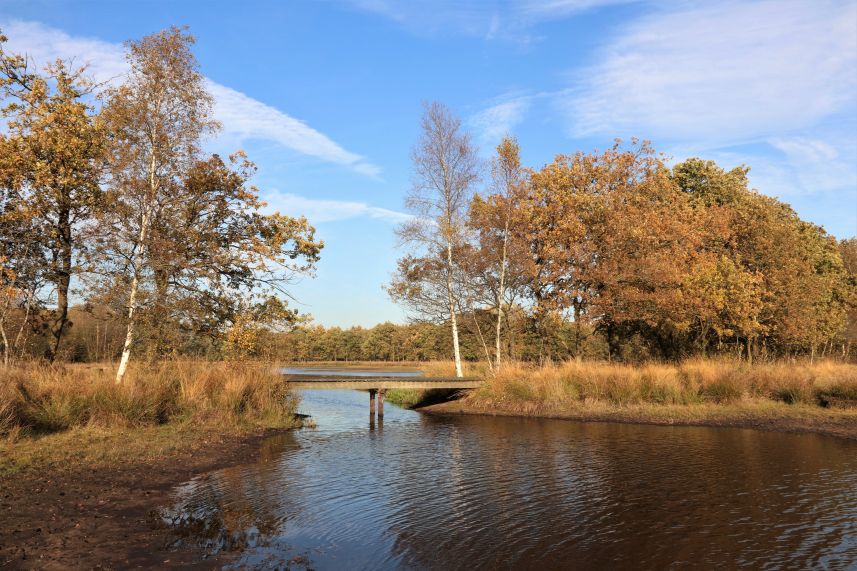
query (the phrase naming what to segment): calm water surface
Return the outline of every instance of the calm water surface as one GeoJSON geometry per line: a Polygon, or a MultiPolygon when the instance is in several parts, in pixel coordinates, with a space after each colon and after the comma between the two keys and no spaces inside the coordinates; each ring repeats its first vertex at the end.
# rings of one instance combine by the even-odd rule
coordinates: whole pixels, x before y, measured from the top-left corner
{"type": "Polygon", "coordinates": [[[264,442],[260,463],[227,469],[198,478],[176,489],[176,503],[161,513],[179,541],[204,545],[211,552],[226,548],[241,551],[232,568],[353,569],[488,569],[793,568],[857,569],[857,443],[823,436],[783,434],[736,429],[661,427],[482,417],[433,417],[387,405],[383,424],[369,422],[367,393],[353,391],[305,391],[300,411],[313,416],[319,428],[292,432],[264,442]]]}

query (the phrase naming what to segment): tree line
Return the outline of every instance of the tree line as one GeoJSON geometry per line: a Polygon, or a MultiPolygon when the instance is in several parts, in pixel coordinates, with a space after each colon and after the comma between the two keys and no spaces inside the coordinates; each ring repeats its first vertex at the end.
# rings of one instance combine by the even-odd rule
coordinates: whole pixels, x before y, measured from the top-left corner
{"type": "MultiPolygon", "coordinates": [[[[394,362],[447,361],[454,352],[448,323],[412,323],[400,324],[385,322],[371,327],[356,326],[344,328],[303,323],[282,331],[264,327],[251,328],[231,325],[219,336],[201,335],[188,332],[176,335],[176,342],[170,353],[158,353],[148,337],[141,337],[135,348],[142,359],[152,360],[166,356],[186,357],[209,360],[237,357],[268,361],[295,362],[327,361],[333,362],[384,361],[394,362]]],[[[546,337],[539,337],[524,328],[524,314],[514,313],[509,316],[510,330],[503,338],[502,354],[513,360],[536,361],[547,346],[555,360],[576,358],[607,359],[607,346],[603,339],[586,328],[581,329],[568,322],[557,322],[550,327],[546,337]]],[[[121,354],[125,332],[122,321],[112,316],[106,307],[80,305],[69,309],[69,318],[73,325],[64,336],[62,359],[72,362],[102,362],[117,359],[121,354]]],[[[460,351],[463,361],[484,361],[484,352],[471,317],[466,316],[460,332],[460,351]]],[[[39,335],[28,338],[27,353],[41,355],[48,337],[39,335]]],[[[633,360],[646,359],[640,347],[629,345],[625,350],[626,359],[633,360]]],[[[491,313],[481,313],[476,318],[484,329],[494,325],[491,313]]]]}
{"type": "Polygon", "coordinates": [[[160,356],[222,339],[227,331],[263,327],[272,329],[293,323],[298,315],[287,307],[285,287],[296,273],[310,273],[322,247],[307,219],[265,212],[258,190],[249,183],[256,167],[240,151],[227,158],[204,153],[202,145],[219,127],[212,117],[213,101],[192,51],[194,39],[186,30],[174,27],[126,44],[127,75],[98,85],[82,69],[60,59],[38,69],[25,55],[7,52],[0,33],[0,100],[5,127],[0,133],[0,335],[4,363],[16,358],[39,356],[51,362],[59,356],[73,324],[72,309],[81,322],[103,323],[100,350],[120,359],[116,380],[121,383],[133,352],[160,356]]]}
{"type": "Polygon", "coordinates": [[[838,241],[819,226],[801,219],[789,205],[749,188],[746,166],[727,170],[710,161],[694,158],[672,165],[647,142],[616,143],[606,151],[560,155],[539,169],[523,167],[517,140],[505,136],[486,168],[460,120],[444,104],[426,104],[419,139],[412,152],[414,185],[405,203],[415,216],[399,229],[400,240],[409,245],[388,288],[391,297],[406,307],[415,321],[447,324],[459,375],[461,355],[459,333],[462,323],[471,321],[484,359],[496,367],[502,363],[504,338],[520,328],[540,345],[537,360],[586,354],[581,343],[591,335],[604,342],[608,358],[629,358],[631,354],[663,359],[730,353],[746,358],[797,355],[849,355],[854,337],[857,288],[854,239],[838,241]],[[575,346],[559,355],[549,339],[558,326],[576,329],[575,346]],[[493,314],[493,327],[477,317],[493,314]],[[487,178],[486,188],[476,188],[487,178]]]}
{"type": "Polygon", "coordinates": [[[149,359],[181,354],[217,359],[234,355],[287,360],[432,360],[453,357],[460,375],[462,360],[484,360],[496,369],[507,359],[541,361],[571,358],[678,359],[693,355],[733,354],[747,359],[802,355],[850,355],[857,330],[857,239],[837,240],[817,225],[801,220],[789,205],[749,188],[746,166],[728,170],[698,157],[674,164],[643,141],[617,142],[606,151],[561,155],[539,168],[524,167],[516,139],[506,136],[485,162],[459,119],[442,103],[427,104],[412,155],[414,185],[405,202],[413,216],[396,231],[405,251],[386,290],[408,310],[411,324],[344,329],[310,326],[287,303],[291,277],[312,272],[323,245],[306,219],[267,212],[251,179],[256,168],[241,151],[225,158],[203,152],[203,142],[220,128],[212,116],[213,102],[192,52],[194,38],[184,29],[172,28],[126,44],[127,75],[100,85],[66,61],[36,69],[26,56],[7,52],[0,34],[0,100],[5,127],[0,130],[0,342],[4,363],[23,358],[91,360],[119,359],[117,379],[120,383],[132,354],[149,359]]]}
{"type": "MultiPolygon", "coordinates": [[[[261,358],[286,361],[330,361],[335,362],[364,361],[416,362],[427,361],[448,361],[454,353],[449,323],[416,322],[404,324],[385,322],[370,328],[358,326],[347,328],[304,325],[287,332],[272,334],[259,339],[255,354],[261,358]]],[[[502,339],[501,350],[504,357],[514,361],[536,361],[547,352],[557,361],[577,358],[599,360],[607,359],[608,354],[607,345],[603,338],[586,326],[580,327],[568,321],[555,321],[544,334],[538,334],[527,327],[527,316],[519,310],[511,310],[507,316],[507,330],[502,339]]],[[[489,312],[479,312],[474,315],[463,315],[459,332],[459,353],[463,361],[475,362],[486,360],[479,329],[490,330],[495,324],[494,316],[489,312]]],[[[643,360],[648,358],[631,341],[624,349],[627,360],[643,360]]]]}

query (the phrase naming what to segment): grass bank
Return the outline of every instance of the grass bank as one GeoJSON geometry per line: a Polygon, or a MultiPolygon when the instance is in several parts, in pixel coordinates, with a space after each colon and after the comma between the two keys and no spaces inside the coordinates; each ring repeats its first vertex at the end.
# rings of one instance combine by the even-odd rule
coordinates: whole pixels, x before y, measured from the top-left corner
{"type": "MultiPolygon", "coordinates": [[[[834,362],[802,363],[783,362],[753,364],[721,360],[690,360],[679,364],[646,364],[636,366],[602,362],[570,362],[542,367],[513,364],[505,366],[496,377],[488,376],[485,384],[457,401],[428,408],[435,412],[460,412],[565,418],[605,421],[742,426],[789,430],[807,430],[857,438],[857,365],[834,362]]],[[[431,395],[407,395],[410,406],[420,406],[431,395]]]]}
{"type": "Polygon", "coordinates": [[[0,568],[53,569],[198,567],[203,560],[206,568],[218,567],[231,559],[231,551],[209,557],[194,543],[171,549],[176,539],[168,530],[151,524],[153,511],[171,501],[173,486],[212,470],[261,458],[265,435],[301,424],[294,412],[298,401],[270,365],[244,363],[214,363],[180,361],[134,366],[129,372],[124,386],[113,385],[113,365],[28,366],[0,370],[0,503],[0,568]]]}
{"type": "Polygon", "coordinates": [[[189,449],[217,436],[237,436],[273,429],[290,428],[300,423],[294,414],[298,401],[280,377],[272,372],[270,366],[245,363],[218,363],[169,361],[150,365],[139,364],[130,370],[124,385],[118,386],[113,383],[113,368],[109,366],[63,366],[49,367],[32,365],[0,370],[0,477],[30,467],[58,465],[70,462],[95,467],[162,456],[189,449]]]}

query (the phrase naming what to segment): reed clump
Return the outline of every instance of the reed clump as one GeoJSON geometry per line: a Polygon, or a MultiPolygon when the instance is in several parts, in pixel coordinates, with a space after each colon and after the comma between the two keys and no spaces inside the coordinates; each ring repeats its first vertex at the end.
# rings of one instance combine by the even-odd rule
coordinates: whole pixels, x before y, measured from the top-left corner
{"type": "Polygon", "coordinates": [[[812,363],[788,363],[782,362],[751,364],[736,361],[695,359],[676,364],[653,363],[640,365],[631,365],[602,362],[573,361],[539,367],[517,363],[507,364],[469,397],[471,403],[485,406],[502,405],[508,408],[538,406],[541,410],[599,403],[613,406],[723,404],[754,400],[763,400],[826,407],[857,407],[857,365],[830,361],[812,363]]]}
{"type": "Polygon", "coordinates": [[[114,384],[112,367],[48,366],[28,365],[0,370],[0,437],[16,437],[29,433],[43,434],[80,427],[131,428],[178,422],[202,422],[225,426],[283,427],[292,425],[298,400],[281,377],[272,368],[249,363],[221,363],[168,361],[150,365],[140,364],[130,370],[123,385],[114,384]]]}

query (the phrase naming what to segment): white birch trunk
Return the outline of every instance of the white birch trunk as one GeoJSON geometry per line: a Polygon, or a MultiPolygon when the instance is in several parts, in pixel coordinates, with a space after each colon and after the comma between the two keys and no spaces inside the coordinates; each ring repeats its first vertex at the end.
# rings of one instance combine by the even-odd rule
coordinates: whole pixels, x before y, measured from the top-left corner
{"type": "Polygon", "coordinates": [[[451,320],[453,343],[455,368],[457,377],[463,377],[463,373],[462,368],[460,352],[458,330],[453,292],[452,275],[452,270],[453,266],[452,259],[452,249],[451,244],[447,244],[447,261],[448,265],[447,272],[447,283],[448,301],[451,320]]]}
{"type": "Polygon", "coordinates": [[[135,316],[137,304],[137,295],[139,287],[139,257],[142,253],[146,238],[149,219],[148,213],[144,213],[141,222],[141,226],[138,238],[138,251],[132,258],[132,263],[133,275],[131,283],[128,302],[127,323],[126,333],[121,357],[115,380],[115,384],[122,384],[131,355],[131,348],[133,343],[135,324],[135,316]]]}
{"type": "MultiPolygon", "coordinates": [[[[156,154],[152,149],[149,168],[149,176],[150,190],[149,203],[145,205],[141,220],[137,243],[131,258],[133,275],[129,293],[126,336],[124,341],[122,353],[115,380],[115,384],[122,384],[130,359],[135,327],[135,316],[137,305],[137,295],[139,287],[139,279],[141,267],[140,261],[144,253],[153,205],[158,188],[156,178],[156,154]]],[[[161,106],[159,100],[157,108],[161,106]]]]}
{"type": "Polygon", "coordinates": [[[127,319],[128,320],[122,353],[115,380],[115,384],[122,384],[130,358],[134,332],[134,317],[136,306],[136,297],[139,281],[135,272],[131,285],[129,297],[127,319]]]}

